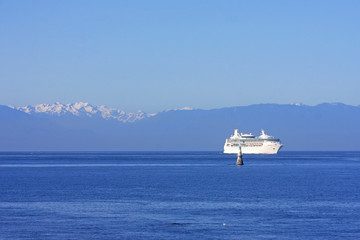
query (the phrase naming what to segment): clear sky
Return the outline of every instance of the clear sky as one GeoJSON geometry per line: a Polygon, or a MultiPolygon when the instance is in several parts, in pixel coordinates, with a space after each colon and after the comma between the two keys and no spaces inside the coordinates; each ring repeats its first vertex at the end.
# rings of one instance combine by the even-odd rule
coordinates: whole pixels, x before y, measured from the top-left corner
{"type": "Polygon", "coordinates": [[[187,106],[204,109],[261,103],[282,103],[301,102],[312,105],[324,102],[341,102],[353,105],[360,105],[360,0],[335,1],[327,0],[272,1],[210,0],[148,1],[126,0],[106,1],[72,1],[0,0],[0,104],[24,105],[42,103],[86,101],[96,105],[105,105],[131,111],[142,110],[152,112],[187,106]]]}

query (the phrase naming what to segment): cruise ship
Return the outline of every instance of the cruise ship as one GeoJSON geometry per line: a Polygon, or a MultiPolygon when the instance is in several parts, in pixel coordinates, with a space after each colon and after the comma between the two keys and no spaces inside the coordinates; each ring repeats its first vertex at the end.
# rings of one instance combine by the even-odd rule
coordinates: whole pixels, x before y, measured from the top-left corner
{"type": "Polygon", "coordinates": [[[231,154],[238,154],[240,146],[243,154],[277,154],[280,149],[283,145],[281,144],[280,139],[270,136],[265,134],[264,130],[261,130],[261,134],[258,138],[251,134],[247,134],[239,133],[238,129],[235,129],[234,133],[231,137],[226,140],[224,147],[224,153],[231,154]]]}

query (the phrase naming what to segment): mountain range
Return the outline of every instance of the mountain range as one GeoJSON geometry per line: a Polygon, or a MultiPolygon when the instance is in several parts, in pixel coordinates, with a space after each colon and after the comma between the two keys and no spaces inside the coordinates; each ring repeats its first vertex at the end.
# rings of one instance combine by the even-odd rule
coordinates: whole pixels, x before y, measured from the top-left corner
{"type": "Polygon", "coordinates": [[[9,107],[32,115],[36,114],[40,115],[59,116],[70,115],[79,116],[96,117],[106,119],[115,119],[122,122],[132,122],[143,119],[149,117],[156,115],[154,114],[146,114],[140,110],[135,113],[126,113],[123,110],[115,108],[109,108],[103,105],[98,106],[94,106],[88,103],[81,102],[77,102],[72,104],[64,104],[57,102],[53,104],[38,104],[33,106],[29,105],[22,107],[9,106],[9,107]]]}
{"type": "Polygon", "coordinates": [[[206,150],[221,151],[226,138],[232,134],[234,129],[238,128],[240,132],[258,134],[262,128],[270,135],[280,138],[285,147],[281,150],[335,151],[348,150],[360,151],[358,137],[360,133],[360,106],[353,106],[340,103],[325,103],[314,106],[310,106],[299,104],[261,104],[205,110],[188,108],[169,110],[157,113],[149,114],[139,111],[135,113],[127,113],[119,109],[79,102],[72,104],[63,104],[59,103],[20,107],[0,105],[0,151],[7,151],[142,151],[153,151],[182,150],[199,151],[206,150]]]}

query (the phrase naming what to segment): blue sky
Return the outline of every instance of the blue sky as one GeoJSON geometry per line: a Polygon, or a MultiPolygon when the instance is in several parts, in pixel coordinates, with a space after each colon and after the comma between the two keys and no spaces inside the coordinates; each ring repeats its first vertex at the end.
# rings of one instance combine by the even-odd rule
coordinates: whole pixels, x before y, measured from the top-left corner
{"type": "Polygon", "coordinates": [[[261,103],[282,103],[301,102],[312,105],[324,102],[341,102],[353,105],[360,105],[360,13],[360,1],[208,1],[49,1],[32,1],[0,0],[0,104],[24,105],[42,103],[86,101],[96,105],[104,104],[130,111],[141,109],[150,112],[187,106],[204,109],[261,103]]]}

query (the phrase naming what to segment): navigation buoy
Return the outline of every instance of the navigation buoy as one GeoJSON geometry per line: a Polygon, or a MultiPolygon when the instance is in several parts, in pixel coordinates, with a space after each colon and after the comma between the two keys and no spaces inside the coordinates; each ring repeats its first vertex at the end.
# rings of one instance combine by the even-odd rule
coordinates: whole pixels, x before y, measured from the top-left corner
{"type": "Polygon", "coordinates": [[[239,151],[237,155],[237,160],[236,165],[244,165],[243,162],[242,158],[242,154],[241,147],[239,147],[239,151]]]}

